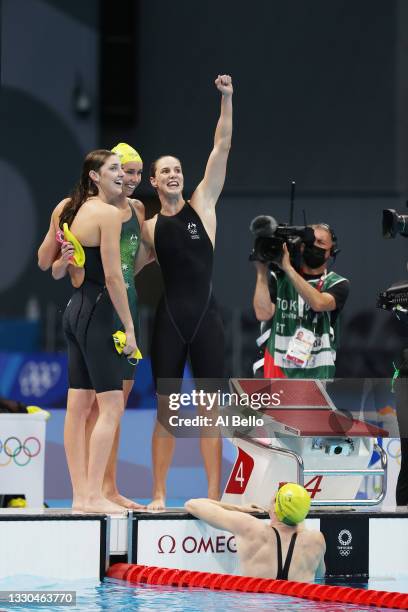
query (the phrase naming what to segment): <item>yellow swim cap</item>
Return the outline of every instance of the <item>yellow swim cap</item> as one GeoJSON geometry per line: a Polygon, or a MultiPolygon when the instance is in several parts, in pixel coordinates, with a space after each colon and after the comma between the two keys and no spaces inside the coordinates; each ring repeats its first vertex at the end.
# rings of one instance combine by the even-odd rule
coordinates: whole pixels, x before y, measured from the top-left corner
{"type": "MultiPolygon", "coordinates": [[[[123,350],[126,345],[126,335],[123,331],[119,330],[113,334],[114,345],[118,353],[121,354],[123,353],[123,350]]],[[[135,360],[137,364],[137,362],[143,358],[140,349],[137,348],[135,352],[128,356],[128,361],[135,360]]],[[[135,363],[131,365],[136,365],[135,363]]]]}
{"type": "Polygon", "coordinates": [[[27,507],[27,503],[25,499],[20,497],[16,497],[11,499],[10,499],[7,504],[8,509],[9,508],[20,508],[27,507]]]}
{"type": "Polygon", "coordinates": [[[37,406],[29,405],[31,406],[27,406],[26,409],[28,414],[42,414],[44,415],[46,420],[48,420],[51,415],[50,412],[47,411],[37,406]]]}
{"type": "Polygon", "coordinates": [[[276,496],[275,507],[275,513],[278,519],[284,523],[293,526],[303,521],[307,515],[310,507],[311,501],[309,494],[304,487],[294,483],[287,483],[280,488],[276,496]]]}
{"type": "Polygon", "coordinates": [[[119,158],[122,165],[123,165],[129,162],[142,162],[142,159],[139,154],[134,148],[129,145],[125,143],[120,143],[110,150],[115,153],[119,158]]]}

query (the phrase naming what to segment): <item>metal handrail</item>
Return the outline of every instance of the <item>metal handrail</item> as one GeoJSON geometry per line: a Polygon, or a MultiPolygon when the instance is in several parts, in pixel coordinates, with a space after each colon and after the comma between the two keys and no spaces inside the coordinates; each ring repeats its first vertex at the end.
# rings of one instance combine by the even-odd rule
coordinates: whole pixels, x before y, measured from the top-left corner
{"type": "Polygon", "coordinates": [[[382,476],[381,483],[381,490],[379,496],[373,499],[369,499],[329,500],[312,500],[311,505],[316,506],[371,506],[380,504],[385,497],[387,489],[387,467],[388,461],[386,452],[383,449],[376,441],[374,444],[374,449],[379,453],[381,462],[381,469],[351,470],[304,470],[304,473],[308,474],[335,475],[364,475],[369,476],[374,475],[378,475],[382,476]]]}
{"type": "Polygon", "coordinates": [[[303,486],[304,482],[304,462],[302,456],[294,451],[271,445],[272,444],[265,445],[243,434],[236,432],[234,436],[250,443],[260,448],[265,449],[265,448],[282,455],[287,455],[292,458],[296,461],[297,473],[297,483],[303,486]]]}
{"type": "Polygon", "coordinates": [[[317,506],[373,506],[381,503],[386,495],[387,485],[387,466],[388,462],[386,453],[376,440],[374,444],[374,449],[379,453],[381,462],[381,468],[375,469],[349,469],[337,470],[333,469],[321,470],[304,469],[303,457],[294,451],[274,446],[271,444],[266,445],[259,442],[242,434],[235,434],[235,437],[240,438],[260,448],[267,449],[280,454],[289,456],[295,460],[297,465],[297,483],[304,486],[304,476],[314,474],[332,476],[357,475],[376,476],[374,475],[382,476],[381,482],[382,484],[379,496],[373,499],[368,499],[364,500],[358,499],[353,499],[337,500],[339,499],[312,500],[310,505],[317,506]]]}

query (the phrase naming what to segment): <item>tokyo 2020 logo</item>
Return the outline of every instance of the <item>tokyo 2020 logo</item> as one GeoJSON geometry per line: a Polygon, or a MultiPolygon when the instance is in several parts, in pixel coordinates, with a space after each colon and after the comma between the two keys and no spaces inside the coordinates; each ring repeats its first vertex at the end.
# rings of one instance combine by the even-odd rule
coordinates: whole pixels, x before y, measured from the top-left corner
{"type": "Polygon", "coordinates": [[[17,436],[10,436],[3,441],[0,438],[0,468],[8,466],[13,460],[15,465],[22,467],[28,465],[33,458],[38,456],[41,450],[41,444],[38,438],[33,436],[28,437],[22,442],[17,436]]]}
{"type": "Polygon", "coordinates": [[[339,532],[338,537],[338,541],[341,546],[337,546],[338,551],[341,556],[349,556],[353,549],[350,545],[352,540],[352,533],[348,529],[344,529],[339,532]]]}

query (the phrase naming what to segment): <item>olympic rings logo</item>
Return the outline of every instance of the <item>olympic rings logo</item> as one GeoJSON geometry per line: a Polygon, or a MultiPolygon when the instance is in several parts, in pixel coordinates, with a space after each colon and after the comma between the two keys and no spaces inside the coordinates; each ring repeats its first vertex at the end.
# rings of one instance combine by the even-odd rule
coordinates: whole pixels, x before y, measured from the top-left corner
{"type": "Polygon", "coordinates": [[[41,448],[41,444],[38,438],[33,436],[29,436],[22,443],[19,438],[15,436],[9,436],[3,443],[0,439],[0,468],[8,466],[13,461],[18,466],[23,467],[30,463],[31,459],[39,455],[41,448]],[[3,452],[6,457],[5,461],[1,461],[3,452]]]}

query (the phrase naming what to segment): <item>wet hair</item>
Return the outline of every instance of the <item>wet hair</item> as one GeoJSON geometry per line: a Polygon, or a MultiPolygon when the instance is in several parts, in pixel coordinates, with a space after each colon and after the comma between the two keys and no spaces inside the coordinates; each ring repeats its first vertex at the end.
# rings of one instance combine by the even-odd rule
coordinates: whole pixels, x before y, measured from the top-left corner
{"type": "Polygon", "coordinates": [[[170,155],[162,155],[151,163],[150,167],[150,171],[149,176],[152,178],[154,178],[156,173],[158,162],[165,157],[173,157],[179,161],[179,162],[181,166],[181,163],[178,157],[170,155]]]}
{"type": "Polygon", "coordinates": [[[116,155],[107,149],[99,149],[89,152],[84,160],[80,179],[72,191],[70,198],[64,206],[60,216],[59,225],[61,229],[64,223],[71,225],[78,211],[82,205],[89,197],[98,195],[98,187],[89,176],[90,171],[99,171],[108,158],[116,155]]]}

